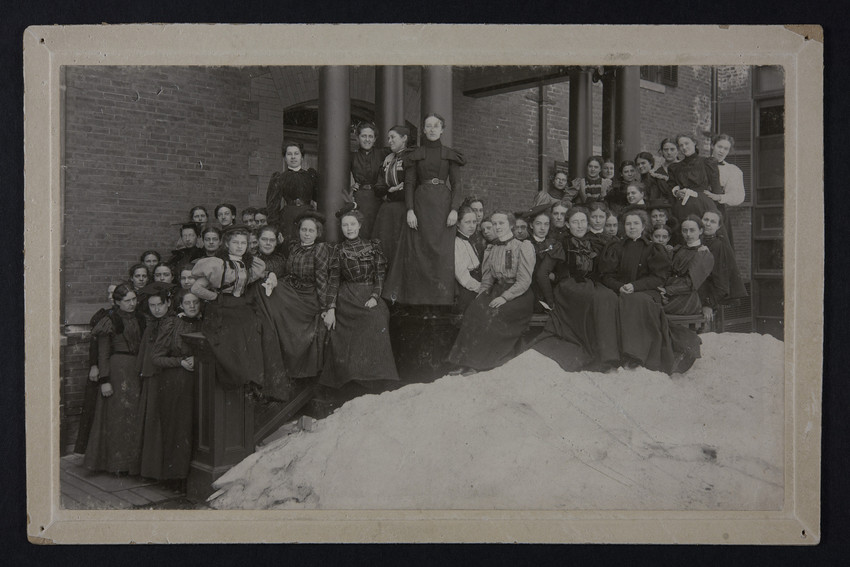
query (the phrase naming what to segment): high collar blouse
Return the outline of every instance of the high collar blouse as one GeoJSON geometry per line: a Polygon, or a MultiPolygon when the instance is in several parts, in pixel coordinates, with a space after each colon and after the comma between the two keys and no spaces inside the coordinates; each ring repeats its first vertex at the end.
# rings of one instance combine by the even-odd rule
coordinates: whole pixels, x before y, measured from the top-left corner
{"type": "Polygon", "coordinates": [[[387,261],[382,251],[379,240],[363,240],[358,237],[352,240],[346,239],[341,243],[335,246],[330,260],[329,279],[326,302],[329,308],[335,307],[337,293],[342,282],[360,284],[369,284],[372,288],[371,296],[376,299],[380,299],[387,268],[387,261]]]}
{"type": "Polygon", "coordinates": [[[484,254],[481,291],[487,291],[497,282],[510,285],[500,296],[509,301],[525,293],[531,285],[533,272],[535,264],[535,247],[529,240],[521,241],[512,237],[508,242],[489,244],[484,254]]]}

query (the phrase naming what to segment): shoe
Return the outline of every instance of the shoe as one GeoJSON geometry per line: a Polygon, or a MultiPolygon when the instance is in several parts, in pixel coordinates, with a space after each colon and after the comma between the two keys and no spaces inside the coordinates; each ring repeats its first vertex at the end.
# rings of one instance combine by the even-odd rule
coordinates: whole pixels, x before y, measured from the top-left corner
{"type": "Polygon", "coordinates": [[[467,370],[463,367],[458,367],[449,371],[447,375],[453,376],[457,376],[462,374],[467,370]]]}
{"type": "Polygon", "coordinates": [[[465,368],[461,373],[462,376],[469,376],[477,373],[478,372],[476,369],[470,368],[465,368]]]}

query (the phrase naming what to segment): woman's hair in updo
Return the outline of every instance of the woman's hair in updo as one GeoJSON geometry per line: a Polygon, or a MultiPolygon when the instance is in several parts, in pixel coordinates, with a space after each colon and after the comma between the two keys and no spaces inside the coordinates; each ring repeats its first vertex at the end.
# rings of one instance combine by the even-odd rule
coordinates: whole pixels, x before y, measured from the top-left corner
{"type": "Polygon", "coordinates": [[[371,129],[374,135],[377,135],[377,128],[374,123],[367,121],[363,121],[365,122],[360,122],[357,126],[355,130],[356,136],[358,136],[366,129],[371,129]]]}
{"type": "Polygon", "coordinates": [[[350,216],[355,218],[361,226],[364,224],[365,218],[362,212],[358,209],[352,209],[342,213],[339,218],[340,218],[340,222],[346,217],[350,216]]]}
{"type": "Polygon", "coordinates": [[[492,222],[493,217],[497,215],[506,215],[510,227],[514,227],[516,223],[516,218],[513,212],[500,209],[491,213],[488,219],[492,222]]]}
{"type": "Polygon", "coordinates": [[[298,148],[302,156],[304,155],[304,145],[300,142],[292,140],[285,140],[281,146],[282,150],[282,155],[285,156],[286,152],[289,147],[294,147],[298,148]]]}
{"type": "Polygon", "coordinates": [[[428,118],[432,117],[436,118],[440,121],[442,128],[445,128],[446,124],[446,122],[444,118],[439,114],[433,112],[428,114],[427,114],[423,120],[423,124],[428,118]]]}
{"type": "Polygon", "coordinates": [[[389,131],[396,132],[401,138],[408,137],[409,140],[410,133],[410,129],[403,125],[396,125],[389,129],[389,131]]]}
{"type": "Polygon", "coordinates": [[[130,285],[126,283],[121,283],[115,287],[112,296],[113,302],[118,302],[122,300],[130,293],[135,293],[134,289],[130,285]]]}
{"type": "Polygon", "coordinates": [[[625,219],[629,216],[638,216],[641,220],[643,227],[644,232],[651,228],[651,225],[649,217],[645,210],[641,209],[631,209],[622,215],[623,224],[625,224],[625,219]]]}
{"type": "Polygon", "coordinates": [[[568,210],[565,216],[567,222],[576,214],[581,213],[585,215],[586,219],[590,220],[589,219],[589,213],[588,209],[583,206],[578,205],[574,206],[568,210]]]}
{"type": "Polygon", "coordinates": [[[715,146],[718,142],[724,140],[729,142],[730,146],[730,150],[734,148],[735,142],[733,137],[727,134],[718,134],[711,139],[711,147],[715,146]]]}
{"type": "Polygon", "coordinates": [[[650,152],[642,151],[636,155],[635,160],[634,160],[636,164],[639,159],[644,159],[649,162],[650,166],[654,166],[654,156],[650,152]]]}
{"type": "Polygon", "coordinates": [[[148,269],[146,265],[142,263],[138,263],[133,265],[132,265],[128,273],[129,277],[131,278],[133,277],[135,272],[139,269],[144,269],[148,272],[148,269]]]}

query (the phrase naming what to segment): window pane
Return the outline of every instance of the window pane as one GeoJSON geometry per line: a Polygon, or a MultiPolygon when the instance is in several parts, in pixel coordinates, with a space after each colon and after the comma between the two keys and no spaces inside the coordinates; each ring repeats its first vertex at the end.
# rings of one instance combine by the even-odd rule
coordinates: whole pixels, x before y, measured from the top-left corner
{"type": "Polygon", "coordinates": [[[765,66],[761,67],[756,67],[756,84],[759,93],[762,93],[784,89],[784,69],[780,66],[765,66]]]}
{"type": "Polygon", "coordinates": [[[755,230],[760,233],[771,233],[782,232],[783,228],[783,207],[770,207],[768,208],[755,210],[755,230]]]}
{"type": "Polygon", "coordinates": [[[758,185],[761,187],[769,186],[773,187],[784,186],[784,139],[780,136],[763,139],[759,141],[758,185]]]}
{"type": "Polygon", "coordinates": [[[782,317],[784,314],[784,298],[783,283],[781,279],[757,279],[756,307],[756,316],[769,316],[782,317]]]}
{"type": "Polygon", "coordinates": [[[784,133],[784,104],[775,106],[761,107],[759,110],[759,136],[779,135],[784,133]]]}
{"type": "Polygon", "coordinates": [[[780,203],[784,202],[784,187],[769,187],[767,188],[759,188],[756,193],[758,204],[775,203],[773,202],[780,203]]]}
{"type": "Polygon", "coordinates": [[[763,240],[754,242],[754,256],[755,272],[768,273],[780,273],[783,268],[783,242],[780,240],[763,240]]]}

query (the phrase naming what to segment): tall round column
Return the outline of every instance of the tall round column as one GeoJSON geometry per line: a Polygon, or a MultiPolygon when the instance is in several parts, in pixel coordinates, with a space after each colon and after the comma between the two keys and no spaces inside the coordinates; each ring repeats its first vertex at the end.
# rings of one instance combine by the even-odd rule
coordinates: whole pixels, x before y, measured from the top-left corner
{"type": "Polygon", "coordinates": [[[592,153],[593,138],[592,121],[592,83],[591,76],[592,70],[582,67],[575,67],[570,70],[569,97],[569,175],[570,179],[584,176],[584,164],[592,153]]]}
{"type": "MultiPolygon", "coordinates": [[[[452,147],[453,116],[452,109],[453,105],[452,98],[452,66],[423,66],[421,80],[421,106],[420,123],[429,113],[436,113],[442,116],[446,122],[445,128],[441,138],[443,145],[452,147]]],[[[418,125],[421,132],[422,124],[418,125]]]]}
{"type": "Polygon", "coordinates": [[[389,129],[396,125],[404,125],[403,98],[403,66],[376,66],[375,103],[376,110],[375,115],[375,120],[378,131],[376,135],[380,146],[387,146],[386,137],[389,129]]]}
{"type": "Polygon", "coordinates": [[[626,66],[617,69],[617,84],[615,96],[615,130],[616,144],[615,155],[617,168],[623,160],[632,160],[640,150],[640,76],[639,66],[626,66]]]}
{"type": "Polygon", "coordinates": [[[339,228],[334,214],[343,204],[343,191],[349,184],[349,165],[350,157],[349,132],[351,123],[350,100],[350,79],[348,66],[326,66],[321,68],[319,75],[319,185],[318,208],[328,219],[325,229],[325,238],[329,243],[338,240],[339,228]]]}

